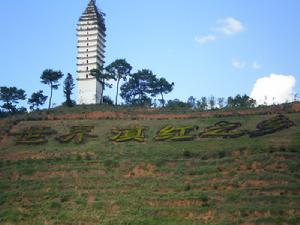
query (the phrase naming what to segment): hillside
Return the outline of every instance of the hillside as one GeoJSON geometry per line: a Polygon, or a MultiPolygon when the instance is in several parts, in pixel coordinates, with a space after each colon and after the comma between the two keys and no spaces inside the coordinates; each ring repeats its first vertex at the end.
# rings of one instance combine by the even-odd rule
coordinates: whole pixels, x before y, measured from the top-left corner
{"type": "Polygon", "coordinates": [[[0,224],[44,225],[57,224],[75,224],[131,225],[152,224],[159,225],[216,224],[231,225],[282,224],[296,225],[300,223],[300,112],[297,105],[290,108],[264,109],[258,111],[212,112],[146,112],[136,109],[85,112],[84,108],[74,108],[69,112],[61,111],[36,113],[28,116],[0,121],[0,126],[9,133],[3,134],[0,146],[0,224]]]}

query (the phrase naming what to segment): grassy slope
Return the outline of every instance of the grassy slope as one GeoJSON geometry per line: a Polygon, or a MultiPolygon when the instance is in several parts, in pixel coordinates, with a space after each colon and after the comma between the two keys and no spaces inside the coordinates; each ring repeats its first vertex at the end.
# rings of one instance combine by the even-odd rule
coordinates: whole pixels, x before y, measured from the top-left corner
{"type": "MultiPolygon", "coordinates": [[[[62,121],[25,121],[18,124],[16,129],[37,125],[44,125],[53,127],[60,133],[66,133],[69,125],[95,125],[94,133],[100,137],[83,145],[67,144],[59,144],[52,137],[47,145],[35,146],[14,146],[12,138],[6,140],[0,147],[0,224],[103,224],[107,225],[152,224],[229,224],[299,224],[300,216],[300,130],[298,126],[273,134],[252,139],[246,136],[238,139],[211,139],[183,142],[156,142],[152,140],[158,130],[165,124],[184,125],[198,125],[200,130],[221,120],[243,122],[243,128],[254,130],[257,123],[272,116],[265,115],[257,116],[175,120],[94,120],[62,121]],[[108,140],[110,129],[116,126],[124,127],[138,125],[147,127],[147,142],[142,144],[133,142],[114,144],[108,140]]],[[[297,124],[300,124],[300,113],[286,115],[297,124]]]]}

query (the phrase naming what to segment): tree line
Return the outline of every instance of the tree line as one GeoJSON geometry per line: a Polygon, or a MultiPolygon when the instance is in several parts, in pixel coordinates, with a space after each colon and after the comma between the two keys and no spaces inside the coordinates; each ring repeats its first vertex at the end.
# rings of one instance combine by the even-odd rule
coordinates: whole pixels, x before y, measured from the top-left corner
{"type": "MultiPolygon", "coordinates": [[[[132,74],[132,66],[124,59],[117,59],[107,66],[101,66],[90,71],[90,75],[96,78],[102,86],[101,100],[100,104],[119,105],[119,96],[124,100],[123,105],[151,107],[184,108],[203,110],[209,110],[227,108],[252,108],[256,106],[255,100],[246,95],[237,95],[226,99],[222,97],[217,98],[213,96],[205,97],[198,99],[192,96],[185,101],[177,99],[166,101],[164,96],[174,90],[174,83],[168,81],[163,77],[158,76],[148,69],[142,69],[132,74]],[[103,94],[105,88],[112,88],[112,81],[116,82],[116,93],[114,101],[109,97],[103,94]],[[120,85],[122,80],[124,84],[120,85]]],[[[57,90],[60,84],[59,82],[65,76],[60,70],[45,69],[40,76],[40,82],[46,85],[50,88],[50,95],[46,96],[42,90],[32,93],[27,102],[31,111],[36,111],[48,101],[48,110],[52,105],[52,101],[53,91],[57,90]]],[[[19,102],[25,100],[27,96],[24,90],[13,87],[0,87],[0,99],[3,103],[1,106],[1,113],[11,114],[27,112],[26,107],[18,107],[19,102]]],[[[69,72],[63,82],[63,91],[65,98],[63,105],[70,107],[75,106],[75,101],[71,99],[75,85],[72,75],[69,72]]]]}
{"type": "MultiPolygon", "coordinates": [[[[174,87],[174,83],[168,82],[165,78],[161,78],[154,74],[151,70],[147,69],[138,70],[136,73],[131,73],[133,67],[124,59],[117,59],[106,67],[102,66],[99,67],[90,71],[90,75],[96,78],[102,86],[102,97],[100,104],[113,104],[118,105],[118,96],[121,96],[126,105],[152,106],[152,98],[158,95],[160,96],[159,101],[163,107],[165,104],[164,96],[172,91],[174,87]],[[114,104],[109,96],[104,96],[103,93],[106,87],[112,88],[111,80],[116,82],[116,94],[114,104]],[[121,81],[125,82],[120,87],[120,83],[121,81]]],[[[59,82],[65,76],[60,70],[45,69],[40,77],[40,82],[50,87],[50,95],[48,96],[44,95],[44,91],[42,90],[32,93],[27,102],[31,111],[35,111],[45,104],[48,98],[48,109],[50,109],[52,105],[52,101],[53,91],[57,90],[60,84],[59,82]]],[[[28,111],[25,107],[18,107],[19,102],[25,100],[27,96],[24,90],[13,87],[6,87],[0,87],[0,99],[3,103],[1,106],[3,112],[11,114],[28,111]]],[[[62,104],[69,107],[75,106],[75,101],[71,99],[75,85],[72,75],[68,73],[63,83],[63,90],[66,101],[62,104]]]]}
{"type": "MultiPolygon", "coordinates": [[[[165,105],[164,95],[170,93],[174,87],[174,83],[170,83],[164,77],[160,78],[149,69],[145,69],[139,70],[135,73],[131,73],[132,67],[124,58],[116,60],[106,67],[102,66],[96,69],[91,70],[90,75],[95,77],[99,81],[102,86],[102,97],[105,87],[111,88],[112,86],[110,82],[112,80],[116,81],[116,88],[115,105],[118,105],[118,100],[119,92],[120,90],[120,95],[127,105],[152,106],[152,98],[159,95],[161,97],[160,101],[163,106],[165,105]],[[119,89],[121,79],[125,82],[119,89]]],[[[105,98],[104,97],[101,103],[104,103],[105,98]]],[[[112,104],[112,101],[109,102],[112,104]]]]}
{"type": "Polygon", "coordinates": [[[186,102],[184,102],[178,99],[170,100],[167,102],[166,107],[173,108],[187,108],[201,110],[212,110],[216,109],[233,108],[254,108],[256,105],[256,101],[248,96],[249,95],[242,95],[238,94],[237,96],[231,97],[231,96],[226,99],[224,97],[220,97],[218,98],[212,95],[208,97],[203,96],[199,99],[194,98],[196,97],[191,96],[188,98],[186,102]]]}
{"type": "MultiPolygon", "coordinates": [[[[3,103],[1,106],[4,112],[11,114],[23,112],[27,112],[27,109],[24,107],[17,107],[19,101],[26,100],[27,95],[23,89],[19,89],[15,87],[6,87],[2,86],[4,87],[0,87],[0,99],[3,103]]],[[[49,85],[50,89],[50,93],[48,109],[50,109],[52,101],[53,90],[57,90],[59,86],[59,80],[65,75],[60,71],[56,71],[49,69],[43,71],[41,78],[41,83],[49,85]]],[[[31,111],[39,110],[40,106],[44,105],[49,96],[44,95],[43,89],[33,93],[30,98],[29,97],[27,102],[31,111]]],[[[63,90],[66,98],[66,102],[62,103],[68,106],[72,106],[75,102],[71,100],[72,91],[75,85],[72,75],[68,73],[64,81],[64,86],[63,90]]]]}

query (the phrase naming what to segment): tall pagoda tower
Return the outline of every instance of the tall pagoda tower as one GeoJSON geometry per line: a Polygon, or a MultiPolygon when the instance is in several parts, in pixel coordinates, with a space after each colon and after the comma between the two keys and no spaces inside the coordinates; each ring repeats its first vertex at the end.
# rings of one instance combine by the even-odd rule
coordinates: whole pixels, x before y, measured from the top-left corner
{"type": "Polygon", "coordinates": [[[102,93],[102,85],[97,81],[95,77],[90,76],[90,70],[95,69],[104,64],[104,54],[106,31],[104,16],[106,16],[96,7],[96,0],[90,0],[86,9],[80,18],[77,27],[78,48],[77,63],[77,79],[78,87],[77,104],[96,104],[100,103],[103,97],[101,93],[102,93]]]}

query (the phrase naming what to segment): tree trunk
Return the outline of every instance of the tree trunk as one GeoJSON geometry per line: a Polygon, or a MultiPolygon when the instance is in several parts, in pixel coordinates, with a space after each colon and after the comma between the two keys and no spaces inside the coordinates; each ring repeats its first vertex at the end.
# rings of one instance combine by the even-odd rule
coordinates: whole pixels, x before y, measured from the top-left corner
{"type": "Polygon", "coordinates": [[[51,91],[49,100],[49,104],[48,108],[49,110],[51,106],[52,96],[53,89],[52,86],[52,82],[50,85],[51,91]]]}
{"type": "Polygon", "coordinates": [[[163,106],[164,108],[165,104],[163,94],[161,91],[161,94],[163,106]]]}
{"type": "Polygon", "coordinates": [[[141,101],[142,97],[141,96],[141,91],[139,94],[139,105],[141,105],[141,101]]]}
{"type": "Polygon", "coordinates": [[[101,93],[100,104],[103,104],[103,100],[104,86],[104,82],[101,82],[102,88],[101,93]]]}
{"type": "Polygon", "coordinates": [[[117,84],[117,91],[115,99],[115,105],[118,105],[118,97],[119,89],[119,85],[120,79],[118,79],[117,84]]]}

